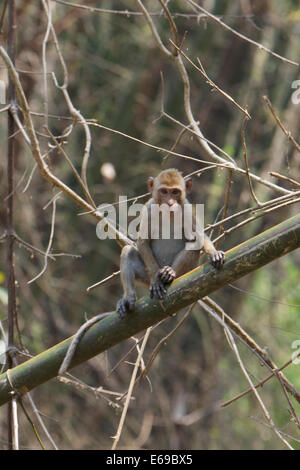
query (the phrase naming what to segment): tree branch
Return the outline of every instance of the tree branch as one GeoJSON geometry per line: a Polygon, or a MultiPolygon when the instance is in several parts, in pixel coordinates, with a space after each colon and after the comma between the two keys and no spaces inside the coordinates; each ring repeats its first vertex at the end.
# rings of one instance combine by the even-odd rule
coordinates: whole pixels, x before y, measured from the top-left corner
{"type": "MultiPolygon", "coordinates": [[[[170,287],[167,296],[161,301],[144,297],[137,302],[136,310],[128,315],[122,320],[114,313],[89,329],[81,340],[71,363],[71,368],[87,360],[145,329],[220,288],[258,269],[272,261],[300,247],[300,215],[295,216],[239,245],[226,253],[226,261],[222,269],[218,271],[210,265],[206,264],[197,268],[174,281],[170,287]]],[[[24,363],[10,370],[8,380],[6,372],[0,376],[0,406],[11,399],[11,383],[15,391],[23,394],[41,384],[56,376],[70,344],[73,338],[69,338],[24,363]]]]}

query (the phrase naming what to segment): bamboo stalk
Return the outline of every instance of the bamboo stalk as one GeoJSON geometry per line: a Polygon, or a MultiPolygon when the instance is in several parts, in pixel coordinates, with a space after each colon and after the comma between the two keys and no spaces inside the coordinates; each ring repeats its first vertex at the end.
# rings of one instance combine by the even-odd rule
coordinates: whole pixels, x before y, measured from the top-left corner
{"type": "MultiPolygon", "coordinates": [[[[222,269],[218,271],[209,264],[201,266],[179,278],[172,283],[165,298],[161,301],[144,297],[137,302],[136,310],[128,315],[122,320],[114,313],[89,329],[81,340],[71,363],[71,368],[81,363],[108,349],[167,317],[218,289],[260,268],[274,260],[300,247],[300,215],[297,215],[229,250],[226,254],[226,260],[222,269]]],[[[15,390],[23,394],[56,376],[72,339],[69,338],[24,363],[10,370],[10,380],[15,390]]],[[[10,400],[11,387],[5,372],[0,377],[0,406],[10,400]]]]}

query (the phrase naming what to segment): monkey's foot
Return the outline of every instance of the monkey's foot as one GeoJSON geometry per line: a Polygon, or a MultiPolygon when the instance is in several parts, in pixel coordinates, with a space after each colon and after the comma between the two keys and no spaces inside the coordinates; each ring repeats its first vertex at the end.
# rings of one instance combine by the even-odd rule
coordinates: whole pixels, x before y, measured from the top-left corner
{"type": "Polygon", "coordinates": [[[164,266],[164,267],[160,269],[158,273],[158,277],[163,283],[164,284],[170,284],[176,277],[176,273],[173,268],[172,268],[169,266],[164,266]]]}
{"type": "Polygon", "coordinates": [[[225,253],[222,251],[217,251],[211,258],[211,263],[216,269],[220,269],[224,263],[225,261],[225,253]]]}
{"type": "Polygon", "coordinates": [[[116,310],[118,314],[118,315],[121,319],[125,316],[127,312],[132,311],[134,310],[136,301],[136,297],[134,296],[128,296],[130,297],[125,297],[121,299],[118,301],[116,310]]]}
{"type": "Polygon", "coordinates": [[[150,298],[156,297],[157,298],[161,300],[165,296],[166,292],[166,289],[164,284],[161,280],[157,279],[157,280],[151,283],[150,288],[150,298]]]}

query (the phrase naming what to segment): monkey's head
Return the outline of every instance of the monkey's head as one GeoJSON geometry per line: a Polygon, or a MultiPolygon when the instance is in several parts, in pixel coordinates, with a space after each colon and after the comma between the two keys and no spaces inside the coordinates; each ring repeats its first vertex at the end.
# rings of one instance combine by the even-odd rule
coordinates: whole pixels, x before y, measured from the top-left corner
{"type": "Polygon", "coordinates": [[[174,206],[178,204],[182,206],[186,198],[186,194],[190,191],[192,184],[191,177],[185,180],[182,175],[177,169],[173,168],[161,171],[158,176],[154,178],[149,176],[147,183],[149,192],[151,193],[154,200],[156,204],[166,204],[170,206],[174,206]]]}

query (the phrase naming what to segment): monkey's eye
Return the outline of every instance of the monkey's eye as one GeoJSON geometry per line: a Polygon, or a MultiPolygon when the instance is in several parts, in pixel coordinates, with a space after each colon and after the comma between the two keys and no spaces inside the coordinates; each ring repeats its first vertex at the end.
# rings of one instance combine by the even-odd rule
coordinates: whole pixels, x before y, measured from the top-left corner
{"type": "Polygon", "coordinates": [[[166,195],[168,193],[167,189],[163,188],[161,188],[160,191],[161,194],[166,195]]]}
{"type": "Polygon", "coordinates": [[[181,192],[179,189],[174,189],[172,192],[173,195],[175,196],[179,196],[181,192]]]}

